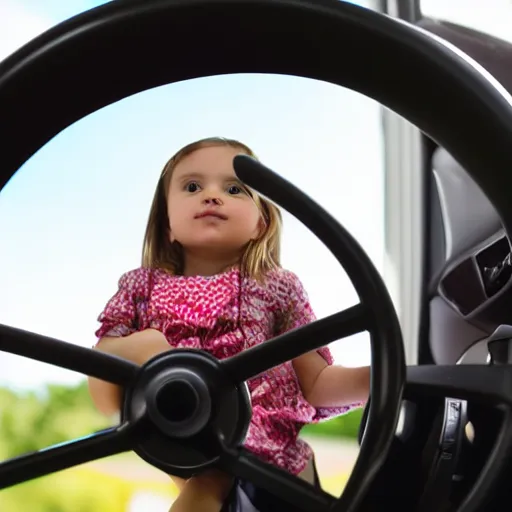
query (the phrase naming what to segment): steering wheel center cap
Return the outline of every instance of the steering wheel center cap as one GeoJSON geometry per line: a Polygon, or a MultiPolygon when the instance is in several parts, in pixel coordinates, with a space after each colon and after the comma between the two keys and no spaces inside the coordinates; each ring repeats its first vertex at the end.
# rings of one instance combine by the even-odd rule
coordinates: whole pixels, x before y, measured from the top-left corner
{"type": "Polygon", "coordinates": [[[146,390],[147,412],[152,421],[164,434],[176,438],[189,438],[199,433],[210,421],[212,409],[212,402],[209,387],[200,374],[183,367],[178,367],[165,370],[151,381],[146,390]]]}
{"type": "Polygon", "coordinates": [[[203,350],[175,349],[153,358],[141,367],[135,380],[125,391],[121,419],[125,422],[141,422],[145,427],[137,430],[134,452],[147,462],[163,471],[186,479],[217,462],[221,453],[221,447],[216,440],[222,439],[222,446],[233,447],[241,446],[245,438],[251,417],[251,403],[247,385],[236,381],[221,362],[203,350]]]}

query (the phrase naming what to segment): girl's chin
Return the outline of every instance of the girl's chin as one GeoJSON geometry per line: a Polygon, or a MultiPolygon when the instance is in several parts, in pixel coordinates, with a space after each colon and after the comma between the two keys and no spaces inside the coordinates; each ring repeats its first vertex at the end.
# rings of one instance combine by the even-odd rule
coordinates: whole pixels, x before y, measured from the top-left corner
{"type": "Polygon", "coordinates": [[[210,236],[206,237],[198,237],[193,240],[189,240],[185,243],[181,242],[186,252],[188,250],[193,252],[212,251],[229,254],[240,253],[247,244],[249,242],[245,241],[235,240],[232,238],[224,236],[210,236]]]}

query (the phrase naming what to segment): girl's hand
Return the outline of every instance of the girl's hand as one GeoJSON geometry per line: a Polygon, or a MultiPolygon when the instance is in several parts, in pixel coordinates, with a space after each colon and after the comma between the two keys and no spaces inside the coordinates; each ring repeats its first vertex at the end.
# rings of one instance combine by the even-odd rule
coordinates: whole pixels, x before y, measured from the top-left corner
{"type": "MultiPolygon", "coordinates": [[[[143,331],[134,333],[125,337],[106,337],[101,339],[94,349],[120,357],[141,365],[156,355],[163,353],[171,349],[164,335],[159,331],[155,329],[148,329],[143,331]]],[[[119,411],[122,394],[119,386],[91,377],[88,378],[89,389],[92,399],[99,411],[107,415],[111,415],[119,411]]]]}
{"type": "Polygon", "coordinates": [[[141,365],[148,361],[150,359],[157,355],[172,349],[172,348],[168,343],[163,333],[155,329],[149,329],[134,334],[140,334],[140,349],[139,356],[135,362],[141,365]]]}
{"type": "Polygon", "coordinates": [[[97,350],[123,358],[141,365],[156,355],[171,349],[164,335],[159,331],[155,329],[147,329],[124,337],[106,337],[101,339],[96,346],[97,350]]]}

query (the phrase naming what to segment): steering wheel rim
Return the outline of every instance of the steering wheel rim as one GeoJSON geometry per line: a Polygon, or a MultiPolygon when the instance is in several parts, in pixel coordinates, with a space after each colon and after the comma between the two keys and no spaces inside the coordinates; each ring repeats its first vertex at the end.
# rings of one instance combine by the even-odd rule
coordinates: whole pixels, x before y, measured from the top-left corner
{"type": "MultiPolygon", "coordinates": [[[[323,80],[351,88],[381,102],[412,122],[449,151],[470,173],[496,207],[510,233],[512,225],[512,205],[501,190],[512,185],[512,174],[507,172],[512,163],[509,140],[512,129],[512,110],[510,97],[472,61],[431,34],[357,6],[332,0],[129,0],[107,4],[65,22],[32,41],[0,64],[0,133],[10,133],[10,146],[4,156],[0,177],[0,187],[41,146],[71,123],[100,108],[134,93],[166,83],[215,74],[250,72],[283,73],[323,80]],[[199,42],[183,37],[191,21],[203,34],[214,38],[218,53],[213,60],[199,42]],[[163,67],[154,56],[161,47],[176,48],[181,39],[188,43],[186,54],[173,53],[173,66],[163,67]],[[357,48],[357,52],[344,52],[338,70],[318,58],[318,52],[340,47],[357,48]],[[440,119],[434,109],[417,108],[416,98],[420,96],[433,105],[441,102],[444,113],[440,119]],[[232,41],[245,50],[245,58],[241,59],[229,51],[232,41]],[[75,91],[86,83],[87,94],[77,98],[75,91]],[[391,84],[387,77],[401,75],[402,81],[391,84]],[[78,59],[61,62],[70,55],[81,55],[78,59]],[[311,34],[319,34],[313,49],[311,34]],[[469,115],[474,120],[471,124],[464,121],[469,115]],[[487,172],[490,165],[495,169],[494,174],[487,172]]],[[[123,385],[134,375],[136,367],[75,346],[71,348],[46,338],[3,326],[0,331],[0,349],[86,372],[75,359],[78,354],[97,364],[98,377],[123,385]],[[44,347],[60,347],[59,362],[44,353],[44,347]]],[[[413,390],[429,390],[435,393],[450,391],[452,396],[483,395],[482,391],[467,381],[469,367],[462,367],[458,380],[443,372],[407,371],[413,390]]],[[[508,375],[505,369],[478,368],[481,375],[486,372],[487,395],[492,392],[494,400],[512,407],[512,396],[499,389],[508,375]]],[[[373,417],[382,411],[375,398],[375,388],[401,380],[383,372],[378,376],[373,373],[370,418],[359,459],[369,452],[373,417]]],[[[372,479],[365,479],[360,489],[354,488],[357,464],[340,503],[339,510],[355,510],[372,479]]],[[[490,488],[493,471],[482,476],[462,507],[465,511],[474,509],[477,496],[481,499],[490,488]]],[[[395,417],[378,426],[386,434],[373,439],[392,439],[400,400],[400,384],[393,398],[395,417]]],[[[496,467],[502,467],[503,455],[512,444],[503,430],[493,456],[496,467]]],[[[103,433],[117,440],[116,450],[122,449],[126,426],[103,433]]],[[[50,452],[35,454],[41,461],[50,452]]],[[[52,461],[45,459],[51,470],[52,461]]]]}

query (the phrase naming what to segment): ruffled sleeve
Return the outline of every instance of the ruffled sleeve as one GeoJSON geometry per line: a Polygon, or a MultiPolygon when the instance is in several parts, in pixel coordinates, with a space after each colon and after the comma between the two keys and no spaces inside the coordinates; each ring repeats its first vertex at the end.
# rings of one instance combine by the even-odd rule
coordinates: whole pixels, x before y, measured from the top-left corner
{"type": "MultiPolygon", "coordinates": [[[[282,276],[283,284],[280,289],[282,295],[281,300],[285,304],[282,317],[279,321],[279,334],[304,326],[316,320],[316,316],[310,303],[308,295],[303,285],[299,279],[293,272],[287,271],[283,271],[282,276]]],[[[316,350],[326,361],[329,365],[333,365],[333,359],[330,351],[326,346],[316,350]]]]}
{"type": "MultiPolygon", "coordinates": [[[[293,272],[287,271],[283,271],[284,285],[282,289],[285,294],[284,300],[287,305],[281,324],[278,334],[281,334],[290,330],[301,327],[316,320],[316,316],[309,301],[309,297],[303,285],[299,279],[293,272]]],[[[364,406],[364,402],[357,402],[340,407],[329,407],[323,408],[317,407],[315,416],[313,421],[318,421],[328,419],[345,414],[356,408],[360,408],[364,406]]],[[[333,365],[334,361],[331,352],[328,347],[322,347],[316,350],[329,365],[333,365]]]]}
{"type": "Polygon", "coordinates": [[[135,332],[148,328],[148,321],[147,308],[149,300],[150,288],[150,270],[145,268],[140,268],[126,273],[121,276],[118,283],[118,290],[108,302],[98,318],[100,325],[95,334],[98,340],[106,336],[113,337],[126,336],[135,332]]]}

